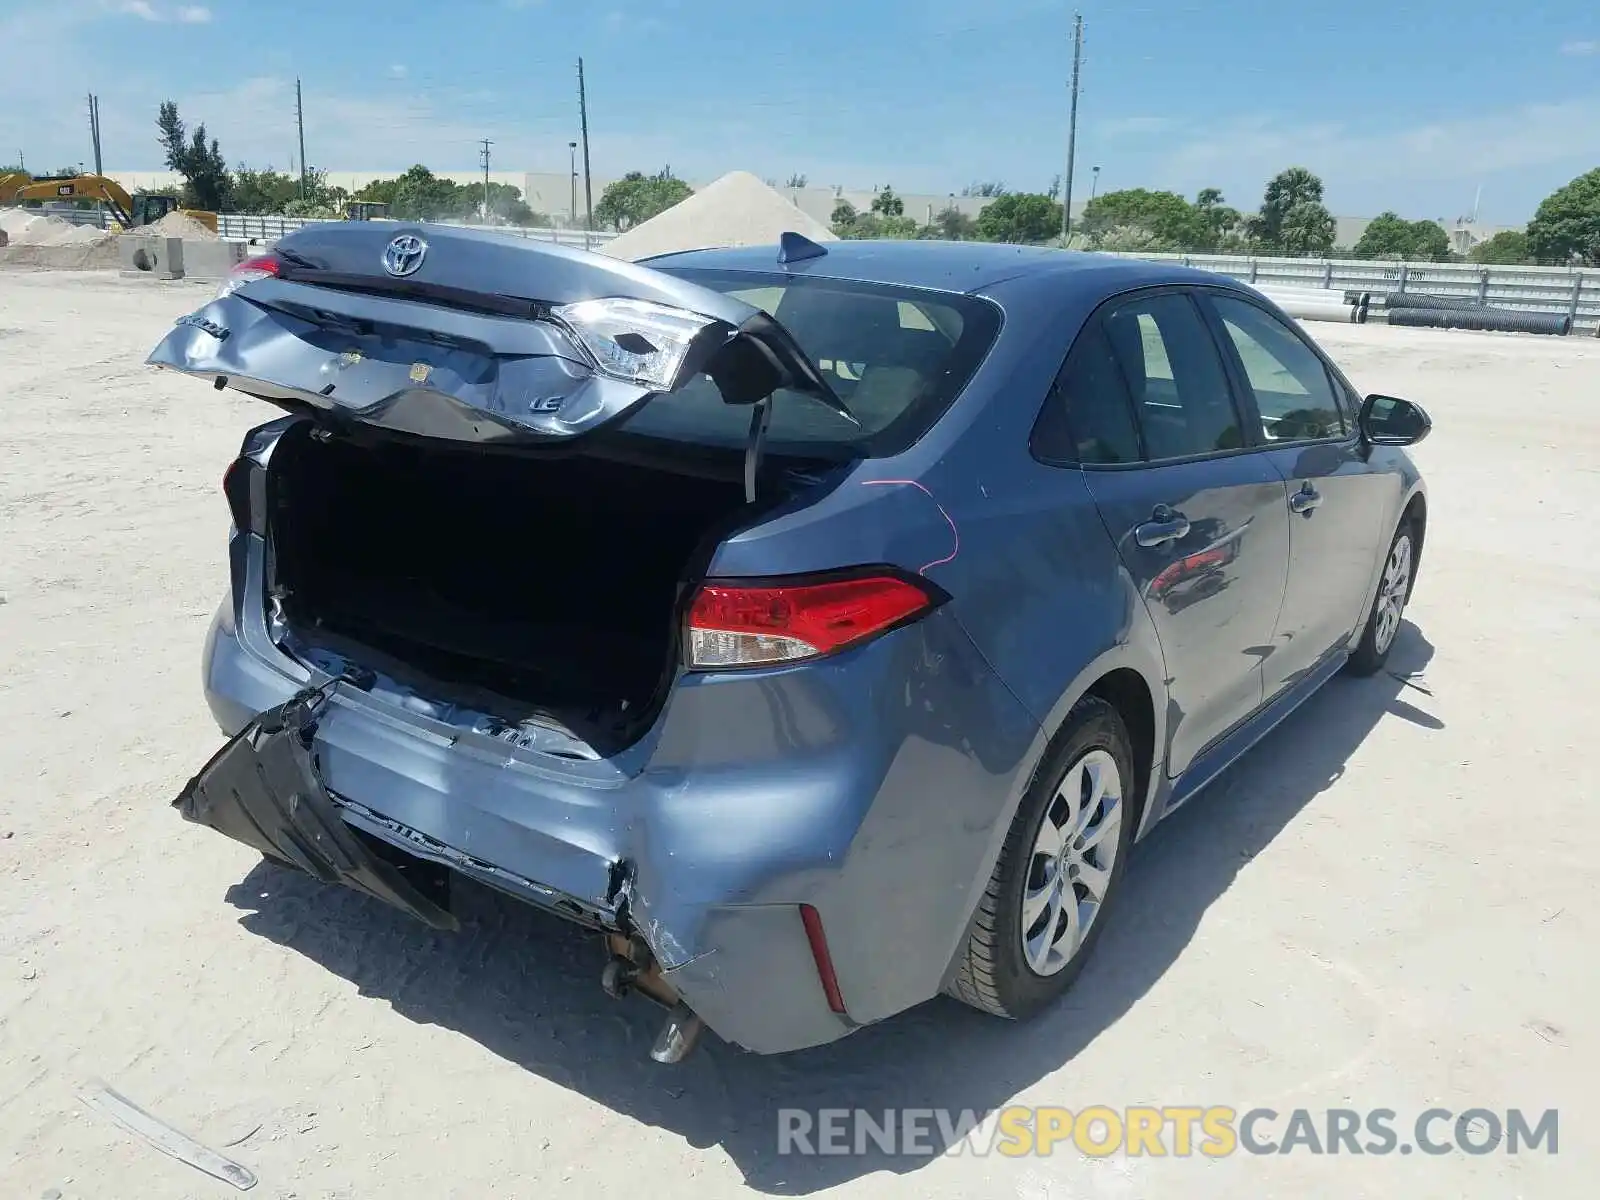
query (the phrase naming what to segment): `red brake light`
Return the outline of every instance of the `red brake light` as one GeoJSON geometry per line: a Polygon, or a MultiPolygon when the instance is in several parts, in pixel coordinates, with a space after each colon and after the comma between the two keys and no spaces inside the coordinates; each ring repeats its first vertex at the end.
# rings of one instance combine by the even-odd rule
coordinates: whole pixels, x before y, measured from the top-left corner
{"type": "Polygon", "coordinates": [[[268,253],[247,258],[232,268],[219,289],[218,297],[226,296],[242,284],[266,277],[276,277],[281,273],[282,261],[276,254],[268,253]]]}
{"type": "Polygon", "coordinates": [[[691,668],[716,668],[779,664],[817,657],[853,646],[927,613],[936,603],[928,588],[897,575],[885,573],[784,584],[743,585],[735,582],[706,582],[695,595],[688,615],[688,657],[691,668]]]}

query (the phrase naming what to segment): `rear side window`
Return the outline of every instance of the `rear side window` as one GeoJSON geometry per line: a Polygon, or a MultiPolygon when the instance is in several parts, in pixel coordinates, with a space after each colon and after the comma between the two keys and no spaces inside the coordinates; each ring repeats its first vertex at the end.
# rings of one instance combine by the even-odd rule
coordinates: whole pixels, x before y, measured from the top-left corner
{"type": "Polygon", "coordinates": [[[1341,437],[1347,432],[1329,373],[1323,361],[1294,331],[1262,308],[1232,297],[1214,296],[1210,299],[1240,360],[1261,417],[1263,437],[1269,442],[1341,437]]]}
{"type": "Polygon", "coordinates": [[[1047,402],[1033,436],[1033,451],[1047,462],[1073,462],[1090,465],[1124,464],[1139,461],[1142,455],[1128,395],[1121,370],[1099,325],[1092,322],[1077,338],[1047,402]]]}
{"type": "MultiPolygon", "coordinates": [[[[811,277],[683,269],[667,272],[742,300],[771,314],[790,332],[860,423],[859,428],[809,397],[781,391],[774,396],[768,444],[775,452],[826,456],[881,456],[901,452],[930,428],[960,392],[994,342],[1000,327],[1000,313],[990,302],[959,294],[811,277]]],[[[716,387],[704,377],[644,405],[619,427],[629,434],[741,449],[748,439],[750,409],[724,403],[716,387]]]]}
{"type": "Polygon", "coordinates": [[[1244,445],[1240,423],[1216,344],[1189,297],[1170,293],[1135,299],[1112,309],[1102,325],[1129,394],[1151,460],[1186,457],[1236,449],[1244,445]]]}

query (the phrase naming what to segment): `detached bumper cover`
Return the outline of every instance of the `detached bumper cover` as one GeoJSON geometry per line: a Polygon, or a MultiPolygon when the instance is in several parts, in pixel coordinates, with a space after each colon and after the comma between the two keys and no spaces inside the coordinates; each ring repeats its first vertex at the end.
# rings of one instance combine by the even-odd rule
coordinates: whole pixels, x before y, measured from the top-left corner
{"type": "Polygon", "coordinates": [[[187,784],[173,803],[185,819],[211,828],[239,842],[292,865],[323,882],[338,883],[399,908],[437,929],[457,930],[458,921],[406,882],[394,867],[372,854],[346,824],[338,807],[319,780],[311,747],[320,711],[327,701],[327,688],[301,691],[284,704],[259,714],[223,746],[187,784]]]}

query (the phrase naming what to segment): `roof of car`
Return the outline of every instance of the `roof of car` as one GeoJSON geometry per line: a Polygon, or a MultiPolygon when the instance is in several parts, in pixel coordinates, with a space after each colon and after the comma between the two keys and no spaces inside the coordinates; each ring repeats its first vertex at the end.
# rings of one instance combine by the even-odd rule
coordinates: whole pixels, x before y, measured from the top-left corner
{"type": "Polygon", "coordinates": [[[1093,273],[1102,284],[1114,281],[1118,289],[1199,278],[1201,274],[1173,264],[1084,252],[978,242],[848,240],[826,243],[825,254],[785,265],[778,262],[778,246],[752,246],[684,251],[645,259],[639,264],[655,268],[798,274],[962,292],[980,291],[1002,281],[1028,275],[1093,273]]]}

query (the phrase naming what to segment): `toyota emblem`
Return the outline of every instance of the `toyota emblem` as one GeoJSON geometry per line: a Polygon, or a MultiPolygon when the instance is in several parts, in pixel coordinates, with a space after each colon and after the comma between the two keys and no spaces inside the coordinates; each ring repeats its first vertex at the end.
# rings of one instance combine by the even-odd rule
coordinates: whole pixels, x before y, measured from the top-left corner
{"type": "Polygon", "coordinates": [[[402,277],[414,274],[422,264],[428,248],[425,240],[417,235],[403,234],[390,241],[383,254],[383,267],[391,276],[402,277]]]}

